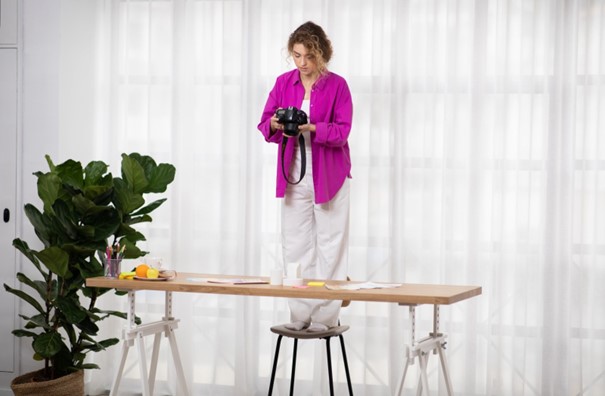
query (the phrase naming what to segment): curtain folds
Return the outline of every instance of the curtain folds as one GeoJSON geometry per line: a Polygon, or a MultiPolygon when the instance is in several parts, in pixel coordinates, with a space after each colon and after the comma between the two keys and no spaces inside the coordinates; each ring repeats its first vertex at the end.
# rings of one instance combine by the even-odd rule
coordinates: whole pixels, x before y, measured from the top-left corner
{"type": "MultiPolygon", "coordinates": [[[[141,152],[177,166],[177,177],[167,194],[168,200],[144,229],[149,251],[180,272],[268,275],[281,261],[279,202],[275,197],[276,146],[265,143],[256,127],[267,95],[277,75],[294,67],[285,50],[288,34],[302,23],[311,19],[325,28],[335,47],[330,69],[346,78],[354,98],[354,119],[350,142],[353,163],[349,275],[351,279],[419,283],[475,284],[484,287],[482,296],[441,309],[441,327],[448,335],[448,359],[456,395],[599,395],[605,393],[605,257],[605,141],[601,130],[605,111],[605,4],[597,0],[385,0],[381,1],[175,0],[98,0],[86,13],[95,12],[96,90],[89,100],[96,110],[95,127],[96,155],[119,164],[119,152],[141,152]]],[[[176,333],[189,385],[193,395],[259,395],[267,392],[275,340],[268,327],[289,320],[287,304],[284,299],[176,294],[174,312],[182,320],[176,333]]],[[[343,311],[341,321],[352,326],[345,338],[355,391],[363,395],[393,395],[402,373],[409,326],[407,308],[377,303],[354,303],[343,311]]],[[[297,394],[328,394],[322,343],[301,343],[297,368],[297,394]]],[[[109,389],[120,348],[114,348],[93,357],[103,370],[86,373],[90,395],[109,389]]],[[[170,351],[162,350],[156,390],[157,394],[176,394],[170,351]]],[[[144,321],[160,317],[164,297],[152,292],[137,294],[137,310],[144,321]]],[[[274,394],[288,394],[290,345],[283,352],[274,394]]],[[[133,393],[139,390],[135,353],[130,355],[122,388],[133,393]]],[[[417,332],[430,331],[432,310],[419,306],[417,332]]],[[[445,394],[443,381],[433,358],[429,378],[431,388],[445,394]]],[[[337,393],[347,390],[339,354],[335,357],[337,393]]],[[[102,326],[103,334],[119,336],[120,320],[102,326]]],[[[102,304],[126,309],[125,298],[111,297],[102,304]]],[[[82,11],[80,1],[66,1],[61,7],[82,11]]],[[[406,382],[406,395],[417,385],[416,379],[406,382]]]]}

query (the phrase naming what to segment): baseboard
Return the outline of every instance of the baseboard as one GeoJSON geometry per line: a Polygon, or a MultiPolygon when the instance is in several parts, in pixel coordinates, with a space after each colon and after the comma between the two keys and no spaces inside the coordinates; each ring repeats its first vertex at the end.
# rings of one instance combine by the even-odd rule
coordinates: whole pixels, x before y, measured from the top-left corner
{"type": "Polygon", "coordinates": [[[14,396],[14,395],[10,387],[11,382],[12,380],[16,375],[15,373],[5,372],[0,372],[0,396],[14,396]]]}

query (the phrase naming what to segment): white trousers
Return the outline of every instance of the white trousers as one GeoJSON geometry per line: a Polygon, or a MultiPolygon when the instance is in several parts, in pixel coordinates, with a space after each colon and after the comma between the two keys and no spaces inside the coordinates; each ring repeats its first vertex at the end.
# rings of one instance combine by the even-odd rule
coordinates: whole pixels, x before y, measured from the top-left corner
{"type": "MultiPolygon", "coordinates": [[[[308,148],[306,175],[298,185],[289,184],[281,208],[281,223],[283,255],[285,265],[295,262],[300,264],[302,278],[344,280],[347,275],[349,227],[349,179],[347,179],[335,197],[327,203],[315,205],[311,157],[311,152],[308,148]]],[[[289,304],[292,322],[299,321],[310,323],[321,323],[329,327],[337,325],[342,301],[311,299],[290,299],[289,304]]],[[[297,147],[297,153],[292,165],[290,180],[298,180],[300,173],[300,152],[297,147]]]]}

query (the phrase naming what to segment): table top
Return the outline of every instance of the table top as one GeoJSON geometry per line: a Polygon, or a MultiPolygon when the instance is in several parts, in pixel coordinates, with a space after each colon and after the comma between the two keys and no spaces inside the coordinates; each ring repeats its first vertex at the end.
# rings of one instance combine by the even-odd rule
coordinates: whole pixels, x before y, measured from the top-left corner
{"type": "MultiPolygon", "coordinates": [[[[325,299],[378,302],[389,302],[407,305],[426,304],[449,305],[481,294],[483,289],[479,286],[447,285],[431,284],[413,284],[403,283],[400,287],[390,288],[351,290],[330,290],[325,287],[315,287],[300,288],[289,286],[278,286],[267,284],[246,284],[212,283],[207,281],[211,279],[261,279],[268,282],[269,277],[188,273],[179,273],[174,279],[163,281],[139,280],[121,280],[113,278],[101,277],[88,278],[85,283],[90,287],[113,288],[123,290],[147,290],[254,296],[325,299]]],[[[348,285],[364,282],[352,281],[336,281],[330,280],[325,283],[331,285],[348,285]]],[[[305,279],[304,284],[310,281],[322,281],[314,279],[305,279]]]]}

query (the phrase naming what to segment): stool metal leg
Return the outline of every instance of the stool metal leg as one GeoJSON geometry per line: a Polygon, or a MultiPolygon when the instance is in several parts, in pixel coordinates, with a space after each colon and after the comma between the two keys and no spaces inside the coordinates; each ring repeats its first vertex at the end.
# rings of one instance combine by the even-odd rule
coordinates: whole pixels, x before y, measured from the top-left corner
{"type": "Polygon", "coordinates": [[[347,357],[345,348],[344,339],[341,333],[339,336],[344,363],[348,387],[350,396],[353,396],[353,391],[352,386],[349,369],[347,357]]]}
{"type": "Polygon", "coordinates": [[[292,363],[291,383],[290,386],[290,396],[294,396],[294,387],[295,373],[296,365],[297,349],[298,339],[294,338],[293,356],[292,363]]]}
{"type": "Polygon", "coordinates": [[[273,366],[272,371],[268,396],[271,396],[273,388],[275,377],[279,354],[280,346],[283,335],[279,335],[277,340],[276,349],[275,353],[273,366]]]}
{"type": "Polygon", "coordinates": [[[332,372],[331,356],[330,341],[331,337],[327,337],[326,340],[326,349],[327,351],[326,356],[327,354],[328,374],[329,378],[330,394],[331,396],[335,396],[334,395],[333,377],[332,372]]]}
{"type": "MultiPolygon", "coordinates": [[[[331,336],[324,338],[326,341],[326,355],[327,359],[330,395],[334,396],[334,388],[330,342],[331,336]]],[[[277,341],[269,388],[268,396],[271,396],[275,381],[276,372],[279,356],[280,347],[283,336],[279,334],[277,341]]],[[[345,345],[344,344],[344,338],[340,333],[339,336],[347,381],[348,388],[350,396],[353,396],[353,391],[345,345]]],[[[298,338],[293,338],[293,345],[292,364],[290,390],[290,396],[294,396],[294,385],[296,369],[298,338]]]]}

